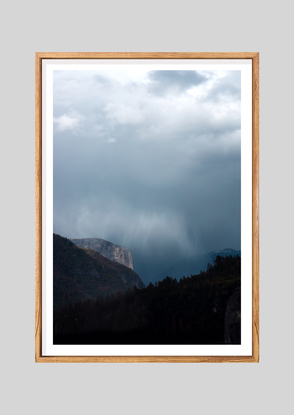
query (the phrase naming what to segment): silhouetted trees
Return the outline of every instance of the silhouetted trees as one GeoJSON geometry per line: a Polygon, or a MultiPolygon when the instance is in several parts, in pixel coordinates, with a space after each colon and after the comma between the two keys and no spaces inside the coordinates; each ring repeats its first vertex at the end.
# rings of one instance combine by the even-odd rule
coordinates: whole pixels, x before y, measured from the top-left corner
{"type": "Polygon", "coordinates": [[[168,277],[154,284],[150,283],[145,289],[134,288],[104,297],[100,296],[93,300],[81,302],[54,313],[54,342],[68,344],[194,344],[224,344],[224,317],[228,300],[235,289],[240,287],[241,277],[241,257],[225,257],[217,256],[212,266],[208,266],[206,271],[194,276],[184,277],[178,280],[168,277]]]}

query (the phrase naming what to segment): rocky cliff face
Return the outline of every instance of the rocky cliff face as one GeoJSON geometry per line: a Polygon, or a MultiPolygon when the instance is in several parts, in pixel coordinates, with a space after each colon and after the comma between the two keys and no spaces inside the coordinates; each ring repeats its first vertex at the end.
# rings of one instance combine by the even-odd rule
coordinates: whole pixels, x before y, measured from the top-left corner
{"type": "Polygon", "coordinates": [[[71,239],[72,242],[79,247],[88,249],[92,249],[109,259],[113,261],[117,262],[133,270],[133,262],[131,252],[129,249],[112,243],[102,239],[96,238],[85,238],[81,239],[71,239]]]}
{"type": "Polygon", "coordinates": [[[225,319],[225,344],[241,344],[241,291],[238,287],[229,299],[226,310],[225,319]]]}
{"type": "Polygon", "coordinates": [[[140,289],[146,287],[139,276],[131,269],[117,262],[111,260],[92,249],[84,249],[79,247],[68,239],[55,234],[53,234],[53,294],[54,310],[61,309],[66,306],[80,302],[89,299],[95,299],[99,296],[105,296],[116,293],[119,291],[126,291],[131,287],[135,286],[140,289]]]}

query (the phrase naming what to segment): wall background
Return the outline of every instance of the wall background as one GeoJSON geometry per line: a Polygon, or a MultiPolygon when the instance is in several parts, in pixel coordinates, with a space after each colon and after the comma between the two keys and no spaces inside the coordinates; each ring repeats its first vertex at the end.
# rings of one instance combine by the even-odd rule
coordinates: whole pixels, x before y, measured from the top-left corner
{"type": "Polygon", "coordinates": [[[87,0],[80,4],[67,1],[34,2],[6,2],[1,21],[1,148],[0,157],[2,202],[1,207],[1,346],[2,358],[1,373],[4,383],[1,404],[7,414],[21,413],[27,409],[32,414],[66,413],[71,414],[98,412],[109,414],[124,412],[137,414],[162,413],[233,413],[245,414],[272,411],[286,414],[291,406],[292,358],[292,316],[293,270],[292,266],[293,244],[293,183],[292,153],[293,149],[293,59],[291,38],[292,18],[289,1],[281,0],[276,8],[275,3],[267,3],[265,8],[258,0],[245,2],[223,1],[190,2],[185,0],[177,4],[162,0],[145,2],[125,1],[91,2],[87,0]],[[34,55],[36,51],[251,51],[260,51],[260,282],[261,286],[260,307],[260,364],[34,364],[34,87],[34,55]]]}

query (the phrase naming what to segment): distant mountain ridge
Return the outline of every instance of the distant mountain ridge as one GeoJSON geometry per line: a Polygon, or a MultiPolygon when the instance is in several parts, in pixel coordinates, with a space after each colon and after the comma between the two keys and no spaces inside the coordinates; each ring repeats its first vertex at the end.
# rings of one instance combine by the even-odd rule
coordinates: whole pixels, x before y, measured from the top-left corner
{"type": "Polygon", "coordinates": [[[235,256],[237,255],[241,257],[241,251],[228,248],[224,248],[226,249],[212,251],[205,254],[196,255],[178,262],[172,266],[161,272],[156,276],[154,281],[159,281],[163,279],[167,276],[178,279],[182,278],[184,276],[188,276],[197,274],[201,271],[206,271],[207,265],[208,263],[213,264],[213,262],[218,255],[222,257],[230,256],[235,256]]]}
{"type": "Polygon", "coordinates": [[[114,294],[119,291],[126,291],[130,287],[144,288],[145,286],[141,279],[134,271],[127,267],[111,260],[91,249],[86,249],[80,248],[68,239],[53,233],[53,297],[54,309],[59,309],[72,304],[89,299],[94,299],[100,295],[104,296],[110,294],[114,294]]]}
{"type": "Polygon", "coordinates": [[[85,248],[92,249],[111,260],[119,263],[133,270],[133,261],[130,249],[120,246],[106,240],[98,238],[84,238],[78,239],[70,239],[74,244],[81,248],[85,248]]]}

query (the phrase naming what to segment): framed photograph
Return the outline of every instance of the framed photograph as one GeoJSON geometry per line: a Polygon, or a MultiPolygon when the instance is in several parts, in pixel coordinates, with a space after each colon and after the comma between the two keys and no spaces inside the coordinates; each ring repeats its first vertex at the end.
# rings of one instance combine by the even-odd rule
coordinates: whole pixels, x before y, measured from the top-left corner
{"type": "Polygon", "coordinates": [[[36,284],[35,307],[35,361],[41,362],[259,362],[259,53],[143,53],[36,53],[36,120],[35,129],[36,161],[36,284]]]}

